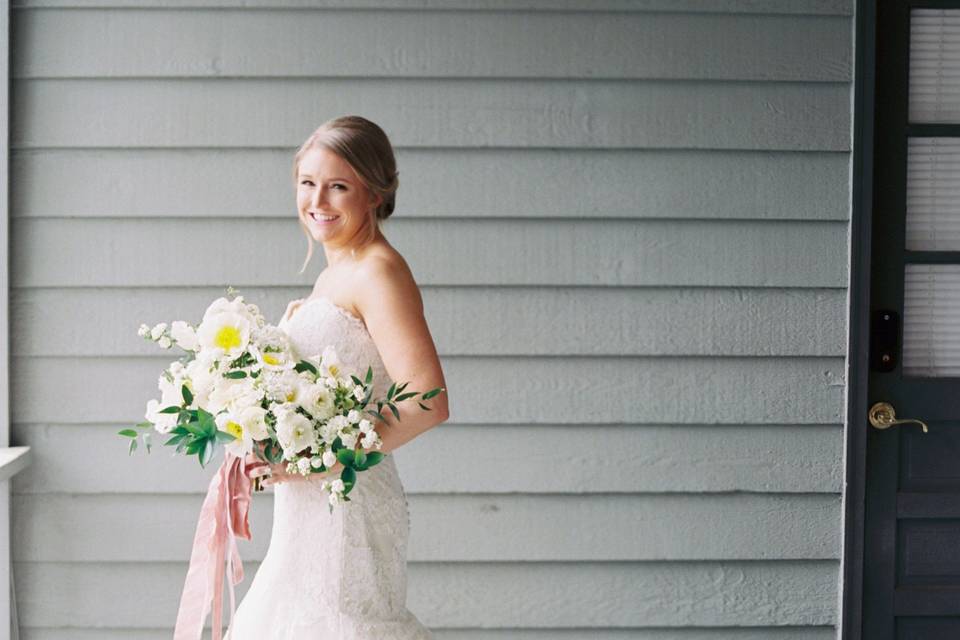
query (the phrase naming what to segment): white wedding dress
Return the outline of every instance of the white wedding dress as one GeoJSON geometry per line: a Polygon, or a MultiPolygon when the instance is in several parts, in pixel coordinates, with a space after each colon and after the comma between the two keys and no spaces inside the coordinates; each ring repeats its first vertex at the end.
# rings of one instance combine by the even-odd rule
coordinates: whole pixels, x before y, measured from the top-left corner
{"type": "MultiPolygon", "coordinates": [[[[388,454],[376,466],[359,473],[354,489],[348,494],[350,501],[334,506],[331,515],[326,492],[320,488],[320,479],[273,484],[274,512],[270,546],[233,618],[224,640],[432,640],[432,634],[406,607],[407,547],[410,524],[406,496],[392,455],[388,454]]],[[[362,379],[369,365],[374,369],[374,398],[385,397],[388,386],[387,374],[375,345],[362,320],[324,297],[313,297],[289,309],[278,325],[287,332],[297,356],[309,357],[322,352],[325,346],[332,343],[342,366],[362,379]]]]}

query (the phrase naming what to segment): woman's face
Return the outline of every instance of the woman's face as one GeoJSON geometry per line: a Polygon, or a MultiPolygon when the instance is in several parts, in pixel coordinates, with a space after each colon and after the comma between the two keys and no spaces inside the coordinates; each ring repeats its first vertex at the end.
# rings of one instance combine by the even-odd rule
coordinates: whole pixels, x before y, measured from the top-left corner
{"type": "Polygon", "coordinates": [[[297,205],[300,218],[316,241],[332,246],[347,246],[355,244],[358,236],[372,212],[373,204],[367,190],[348,163],[329,149],[315,148],[307,151],[303,156],[298,167],[297,188],[297,205]]]}

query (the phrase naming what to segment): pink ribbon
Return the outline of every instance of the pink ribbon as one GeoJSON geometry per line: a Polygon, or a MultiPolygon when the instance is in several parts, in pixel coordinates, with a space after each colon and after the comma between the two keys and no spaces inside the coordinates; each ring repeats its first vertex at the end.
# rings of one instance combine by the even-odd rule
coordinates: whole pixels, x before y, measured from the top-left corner
{"type": "Polygon", "coordinates": [[[221,640],[223,604],[223,567],[226,559],[232,622],[235,611],[235,599],[234,586],[243,580],[243,567],[236,543],[236,535],[250,540],[251,536],[248,519],[251,496],[252,479],[246,476],[246,460],[227,452],[220,468],[211,481],[200,513],[188,570],[181,598],[174,634],[174,640],[198,640],[202,637],[204,621],[213,606],[212,640],[221,640]]]}

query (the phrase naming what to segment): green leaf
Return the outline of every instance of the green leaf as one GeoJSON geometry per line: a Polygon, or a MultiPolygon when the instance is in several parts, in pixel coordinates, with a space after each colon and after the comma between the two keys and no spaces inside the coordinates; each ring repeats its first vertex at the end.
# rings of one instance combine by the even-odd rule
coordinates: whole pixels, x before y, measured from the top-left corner
{"type": "Polygon", "coordinates": [[[212,458],[214,453],[215,443],[213,440],[204,440],[204,446],[200,453],[201,466],[204,467],[210,462],[212,458]]]}
{"type": "Polygon", "coordinates": [[[222,430],[218,430],[214,436],[217,442],[231,442],[239,439],[231,433],[222,430]]]}
{"type": "Polygon", "coordinates": [[[398,393],[402,392],[406,388],[409,383],[409,380],[408,382],[404,382],[404,383],[397,387],[396,392],[398,393]]]}
{"type": "Polygon", "coordinates": [[[431,398],[439,394],[440,392],[446,390],[442,387],[438,387],[423,394],[422,399],[426,400],[431,398]]]}
{"type": "Polygon", "coordinates": [[[124,429],[120,431],[119,430],[118,435],[135,438],[139,435],[134,429],[124,429]]]}
{"type": "Polygon", "coordinates": [[[318,372],[316,367],[307,361],[301,360],[295,365],[294,369],[299,373],[304,371],[308,371],[317,376],[318,372]]]}
{"type": "Polygon", "coordinates": [[[187,443],[186,448],[186,454],[189,455],[197,454],[203,447],[207,439],[199,438],[191,441],[187,443]]]}
{"type": "Polygon", "coordinates": [[[354,383],[354,384],[359,386],[363,386],[364,383],[358,378],[355,375],[351,374],[350,377],[354,383]]]}
{"type": "Polygon", "coordinates": [[[366,468],[372,467],[378,463],[384,458],[384,454],[379,451],[369,451],[366,456],[366,468]]]}
{"type": "Polygon", "coordinates": [[[418,401],[418,405],[423,409],[429,411],[432,409],[426,406],[422,403],[418,401]]]}
{"type": "Polygon", "coordinates": [[[373,375],[372,366],[368,365],[368,369],[365,378],[365,385],[369,385],[372,381],[373,379],[373,375]]]}
{"type": "Polygon", "coordinates": [[[151,451],[151,433],[144,433],[142,436],[148,455],[151,451]]]}
{"type": "Polygon", "coordinates": [[[186,448],[188,447],[189,441],[187,440],[183,440],[176,446],[175,453],[178,454],[185,453],[186,448]]]}
{"type": "Polygon", "coordinates": [[[247,377],[247,371],[236,371],[230,372],[224,375],[224,378],[235,379],[241,379],[247,377]]]}
{"type": "Polygon", "coordinates": [[[416,396],[418,392],[409,392],[397,396],[395,399],[396,402],[400,402],[410,398],[416,396]]]}
{"type": "Polygon", "coordinates": [[[339,462],[346,468],[352,466],[355,460],[355,455],[353,450],[345,447],[340,449],[336,452],[336,456],[339,462]]]}
{"type": "Polygon", "coordinates": [[[176,434],[163,444],[167,447],[167,445],[172,446],[181,442],[185,438],[186,438],[188,434],[176,434]]]}
{"type": "Polygon", "coordinates": [[[148,429],[154,427],[153,423],[152,423],[148,421],[138,423],[136,426],[138,428],[143,428],[148,429]]]}
{"type": "Polygon", "coordinates": [[[341,473],[340,478],[344,484],[344,488],[343,495],[346,496],[352,489],[356,481],[356,474],[355,470],[349,467],[345,467],[341,473]]]}
{"type": "Polygon", "coordinates": [[[184,405],[190,405],[193,401],[193,395],[186,384],[183,384],[181,388],[182,396],[184,400],[184,405]]]}
{"type": "Polygon", "coordinates": [[[138,442],[136,439],[132,439],[130,445],[128,453],[128,455],[130,455],[136,450],[138,442]]]}
{"type": "Polygon", "coordinates": [[[396,388],[396,383],[394,382],[390,387],[387,393],[387,400],[392,400],[394,392],[395,392],[396,388]]]}
{"type": "Polygon", "coordinates": [[[177,406],[172,405],[158,411],[158,413],[169,414],[179,413],[181,410],[181,408],[177,406]]]}
{"type": "Polygon", "coordinates": [[[395,405],[391,404],[388,405],[388,406],[395,417],[398,421],[400,420],[400,416],[398,411],[395,405]]]}

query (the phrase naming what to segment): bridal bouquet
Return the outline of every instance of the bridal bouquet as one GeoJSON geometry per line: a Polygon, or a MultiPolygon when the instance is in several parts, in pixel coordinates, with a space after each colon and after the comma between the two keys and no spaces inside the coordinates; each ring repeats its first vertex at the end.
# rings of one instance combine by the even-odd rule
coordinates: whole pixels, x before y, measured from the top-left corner
{"type": "MultiPolygon", "coordinates": [[[[298,360],[284,331],[266,322],[258,307],[237,296],[231,299],[220,297],[208,307],[198,327],[182,321],[140,327],[138,334],[165,349],[178,346],[186,353],[163,371],[159,379],[160,399],[147,402],[146,420],[118,434],[131,439],[129,454],[136,449],[139,436],[150,453],[150,429],[172,436],[163,444],[176,447],[175,453],[197,456],[201,467],[210,462],[219,443],[227,452],[241,459],[253,452],[259,459],[274,465],[286,460],[288,473],[312,474],[325,472],[339,462],[343,468],[338,479],[320,484],[327,493],[331,512],[335,504],[351,500],[347,496],[356,483],[357,473],[375,466],[384,456],[377,450],[383,444],[373,419],[386,420],[382,412],[384,405],[399,419],[396,403],[419,395],[425,401],[445,390],[441,386],[424,393],[405,391],[407,384],[392,383],[385,398],[372,399],[373,371],[369,366],[363,379],[343,370],[332,345],[312,357],[298,360]]],[[[254,489],[262,490],[257,477],[254,489]]],[[[421,409],[431,409],[418,400],[421,409]]]]}

